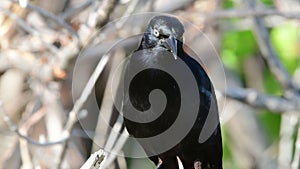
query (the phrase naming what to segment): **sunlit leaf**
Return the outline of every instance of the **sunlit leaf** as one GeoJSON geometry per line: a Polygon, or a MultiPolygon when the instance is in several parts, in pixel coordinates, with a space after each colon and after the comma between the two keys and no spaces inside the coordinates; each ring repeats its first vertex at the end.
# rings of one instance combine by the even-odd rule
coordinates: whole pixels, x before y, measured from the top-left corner
{"type": "Polygon", "coordinates": [[[272,28],[271,35],[271,39],[274,46],[285,66],[286,66],[290,73],[293,73],[299,64],[299,62],[298,58],[300,53],[299,50],[299,44],[300,46],[299,37],[299,31],[297,27],[292,23],[287,23],[280,26],[273,29],[272,28]]]}

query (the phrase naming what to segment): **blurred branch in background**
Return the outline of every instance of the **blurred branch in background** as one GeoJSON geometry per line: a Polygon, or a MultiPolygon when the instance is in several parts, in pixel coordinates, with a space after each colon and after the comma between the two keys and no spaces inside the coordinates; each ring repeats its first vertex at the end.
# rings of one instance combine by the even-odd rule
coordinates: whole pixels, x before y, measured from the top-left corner
{"type": "Polygon", "coordinates": [[[300,13],[298,12],[282,12],[275,9],[251,9],[247,8],[245,9],[233,9],[218,11],[216,11],[210,14],[203,14],[204,16],[218,19],[235,18],[258,17],[275,16],[280,16],[289,19],[300,19],[300,13]]]}
{"type": "MultiPolygon", "coordinates": [[[[300,72],[299,63],[295,66],[293,75],[282,57],[282,53],[274,43],[273,29],[292,21],[299,30],[300,4],[293,0],[260,1],[226,0],[221,1],[207,0],[200,1],[186,0],[182,1],[162,0],[145,1],[139,0],[126,1],[106,0],[99,1],[89,0],[8,0],[0,2],[0,98],[0,112],[0,147],[4,153],[0,157],[0,168],[79,168],[87,159],[91,151],[104,148],[105,159],[100,160],[103,168],[154,168],[149,161],[138,159],[125,159],[113,152],[120,152],[129,134],[122,127],[122,122],[119,115],[114,114],[113,102],[109,96],[112,96],[110,86],[113,82],[109,80],[122,57],[134,50],[138,42],[137,38],[127,39],[118,46],[119,52],[106,53],[111,46],[130,35],[140,34],[147,20],[134,20],[129,17],[113,23],[116,18],[133,15],[142,12],[167,12],[187,19],[206,35],[215,47],[225,65],[227,87],[221,79],[220,72],[215,66],[218,60],[213,60],[207,46],[207,39],[187,27],[187,31],[194,37],[186,39],[186,43],[203,55],[201,56],[219,92],[223,94],[219,98],[222,114],[224,142],[224,168],[242,169],[255,168],[261,169],[270,168],[299,168],[300,153],[299,118],[300,101],[297,71],[300,72]],[[281,125],[276,138],[272,140],[269,135],[275,135],[267,130],[259,116],[266,114],[261,110],[266,110],[268,115],[280,116],[280,121],[276,123],[270,120],[272,125],[281,125]],[[102,102],[98,103],[101,110],[89,108],[90,100],[98,86],[103,94],[102,102]],[[277,94],[263,88],[267,72],[271,73],[273,79],[271,88],[278,84],[277,94]],[[92,148],[90,138],[103,141],[92,148]],[[84,130],[84,119],[92,126],[90,130],[84,130]],[[225,35],[238,33],[227,43],[225,35]],[[80,84],[79,90],[71,86],[74,80],[80,84]],[[250,32],[255,47],[249,47],[252,39],[246,34],[250,32]],[[103,124],[108,121],[110,125],[103,130],[103,124]],[[243,56],[242,50],[248,50],[254,49],[243,56]],[[106,121],[101,121],[100,117],[107,117],[106,121]],[[75,60],[81,60],[80,64],[76,65],[75,60]],[[273,4],[271,6],[265,5],[261,2],[273,4]],[[235,29],[225,29],[229,25],[235,29]],[[236,50],[236,58],[230,60],[234,55],[236,50]],[[236,43],[238,47],[231,47],[236,43]],[[239,71],[234,72],[232,67],[239,71]],[[117,136],[120,132],[123,137],[117,136]],[[81,68],[76,71],[76,66],[81,68]],[[84,142],[87,138],[90,142],[84,142]]],[[[300,34],[298,30],[296,43],[289,46],[298,48],[300,34]]],[[[293,53],[292,49],[284,53],[293,53]]],[[[296,54],[298,61],[300,53],[296,54]]],[[[288,43],[289,39],[282,42],[288,43]]]]}
{"type": "Polygon", "coordinates": [[[262,93],[260,93],[254,90],[250,89],[231,88],[233,89],[228,89],[225,91],[225,95],[229,98],[238,100],[239,101],[243,102],[251,106],[258,108],[266,109],[270,110],[275,113],[284,113],[299,110],[300,108],[298,103],[287,99],[282,97],[274,96],[262,93]]]}

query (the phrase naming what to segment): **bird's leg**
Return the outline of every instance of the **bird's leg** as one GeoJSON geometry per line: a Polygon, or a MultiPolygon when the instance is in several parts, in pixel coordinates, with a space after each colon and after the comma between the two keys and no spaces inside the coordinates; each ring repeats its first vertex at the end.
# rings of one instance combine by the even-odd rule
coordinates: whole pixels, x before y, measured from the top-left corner
{"type": "Polygon", "coordinates": [[[158,163],[154,162],[156,165],[156,169],[159,169],[162,163],[162,161],[157,155],[154,160],[151,159],[151,156],[150,158],[152,161],[156,160],[157,162],[158,163]]]}
{"type": "Polygon", "coordinates": [[[201,166],[201,162],[199,161],[195,161],[194,164],[194,169],[201,169],[202,167],[201,166]]]}
{"type": "Polygon", "coordinates": [[[162,157],[162,162],[157,169],[179,169],[178,162],[176,156],[169,156],[167,157],[162,157]]]}
{"type": "Polygon", "coordinates": [[[152,157],[147,157],[157,166],[159,166],[161,162],[161,161],[158,156],[150,156],[152,157]]]}

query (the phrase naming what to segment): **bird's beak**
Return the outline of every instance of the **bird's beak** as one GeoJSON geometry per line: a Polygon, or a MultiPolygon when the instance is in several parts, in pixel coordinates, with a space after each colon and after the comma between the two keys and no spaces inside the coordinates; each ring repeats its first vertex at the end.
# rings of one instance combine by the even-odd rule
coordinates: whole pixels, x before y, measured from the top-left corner
{"type": "Polygon", "coordinates": [[[166,38],[164,42],[163,41],[163,46],[172,52],[173,55],[175,60],[177,59],[177,42],[175,37],[174,36],[170,36],[167,40],[166,38]]]}

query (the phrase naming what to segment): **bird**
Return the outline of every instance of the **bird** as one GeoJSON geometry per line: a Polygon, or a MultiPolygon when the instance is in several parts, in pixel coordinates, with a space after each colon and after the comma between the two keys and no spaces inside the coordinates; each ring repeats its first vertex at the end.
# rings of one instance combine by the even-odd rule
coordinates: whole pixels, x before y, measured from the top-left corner
{"type": "Polygon", "coordinates": [[[216,98],[213,85],[204,67],[199,63],[184,50],[183,36],[185,31],[182,23],[175,16],[163,15],[159,15],[153,17],[148,24],[141,38],[140,46],[131,54],[125,67],[123,105],[122,112],[123,110],[124,124],[126,129],[131,136],[137,139],[150,159],[160,169],[179,169],[178,158],[185,169],[194,169],[195,165],[202,169],[222,169],[222,139],[216,98]],[[175,135],[179,135],[183,137],[168,148],[161,150],[162,146],[166,146],[174,140],[172,139],[163,139],[155,141],[147,141],[148,138],[154,138],[162,135],[172,128],[176,121],[180,121],[179,117],[194,117],[184,121],[179,128],[175,130],[175,135]],[[180,84],[177,80],[173,70],[179,73],[179,76],[184,78],[188,76],[186,72],[190,72],[194,80],[196,88],[192,92],[197,95],[198,99],[186,98],[181,97],[186,92],[181,90],[181,85],[193,86],[193,81],[184,80],[180,84]],[[206,125],[212,123],[216,123],[205,141],[198,141],[203,130],[207,130],[206,125]],[[198,108],[197,109],[195,116],[191,115],[191,111],[179,112],[183,106],[198,108]],[[191,123],[191,127],[186,131],[180,130],[191,123]],[[164,93],[159,95],[158,90],[164,93]],[[185,66],[187,70],[183,70],[185,66]]]}

